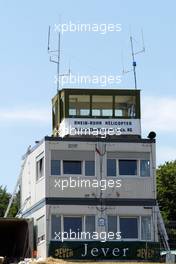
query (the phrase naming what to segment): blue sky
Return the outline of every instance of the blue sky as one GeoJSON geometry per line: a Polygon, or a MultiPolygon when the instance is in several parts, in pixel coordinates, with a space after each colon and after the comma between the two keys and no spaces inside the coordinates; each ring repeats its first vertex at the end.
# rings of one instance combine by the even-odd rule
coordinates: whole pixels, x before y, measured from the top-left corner
{"type": "MultiPolygon", "coordinates": [[[[49,24],[54,30],[54,25],[60,23],[60,17],[63,24],[70,21],[74,23],[107,24],[122,24],[122,32],[110,32],[102,34],[96,32],[66,33],[62,35],[61,44],[61,72],[67,72],[69,63],[73,73],[90,74],[109,74],[120,75],[122,71],[121,55],[124,54],[124,63],[127,70],[131,67],[130,45],[129,40],[130,29],[135,39],[134,43],[137,51],[141,48],[140,33],[141,28],[143,29],[146,49],[145,53],[137,56],[137,72],[138,86],[142,91],[142,114],[143,120],[142,125],[144,138],[149,130],[157,131],[157,163],[175,159],[176,153],[176,142],[175,138],[176,130],[176,72],[175,68],[176,60],[176,20],[175,16],[176,4],[175,0],[161,1],[113,0],[105,1],[99,0],[71,1],[49,0],[43,1],[1,0],[0,5],[0,30],[1,34],[0,49],[0,87],[1,91],[0,102],[0,124],[1,142],[0,161],[1,167],[0,184],[6,185],[9,191],[13,189],[20,169],[21,157],[29,145],[33,145],[35,141],[51,134],[51,99],[56,92],[56,86],[54,80],[56,69],[55,65],[49,62],[47,51],[47,33],[49,24]]],[[[116,88],[134,88],[133,75],[129,73],[122,77],[122,82],[116,88]]],[[[55,48],[57,34],[52,29],[52,47],[55,48]]]]}

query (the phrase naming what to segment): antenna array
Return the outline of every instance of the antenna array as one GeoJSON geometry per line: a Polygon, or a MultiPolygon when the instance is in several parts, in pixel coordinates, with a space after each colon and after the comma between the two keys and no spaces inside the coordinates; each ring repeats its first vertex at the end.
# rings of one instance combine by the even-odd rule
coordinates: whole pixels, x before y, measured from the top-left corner
{"type": "Polygon", "coordinates": [[[63,76],[70,76],[70,67],[68,73],[64,74],[60,74],[60,62],[61,54],[60,56],[61,52],[61,34],[59,30],[58,34],[57,49],[55,50],[51,50],[50,47],[50,38],[51,32],[51,28],[49,25],[48,34],[48,45],[47,49],[49,54],[50,54],[50,62],[57,64],[57,79],[56,77],[57,83],[57,94],[60,88],[60,77],[63,76]]]}
{"type": "Polygon", "coordinates": [[[131,34],[130,37],[131,50],[132,60],[132,67],[134,67],[130,70],[125,70],[123,65],[123,74],[129,73],[129,72],[133,71],[134,77],[134,85],[136,90],[137,88],[137,81],[136,68],[137,64],[135,58],[136,55],[141,53],[145,52],[145,48],[143,35],[143,31],[141,31],[142,41],[142,49],[138,51],[135,52],[134,49],[133,38],[131,34]]]}

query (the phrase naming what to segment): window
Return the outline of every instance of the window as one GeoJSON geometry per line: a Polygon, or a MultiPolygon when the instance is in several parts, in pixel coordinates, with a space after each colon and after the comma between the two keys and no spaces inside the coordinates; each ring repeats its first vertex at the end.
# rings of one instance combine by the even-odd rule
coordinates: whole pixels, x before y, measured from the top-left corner
{"type": "Polygon", "coordinates": [[[137,175],[137,160],[119,160],[119,175],[137,175]]]}
{"type": "Polygon", "coordinates": [[[89,116],[90,114],[90,109],[80,109],[80,115],[83,116],[89,116]]]}
{"type": "Polygon", "coordinates": [[[56,100],[53,106],[52,113],[53,121],[52,119],[53,127],[56,127],[58,123],[58,100],[56,100]]]}
{"type": "Polygon", "coordinates": [[[122,238],[123,239],[138,239],[138,219],[136,218],[126,218],[120,217],[120,230],[122,238]]]}
{"type": "Polygon", "coordinates": [[[93,233],[94,231],[95,233],[95,216],[91,215],[92,216],[85,216],[85,231],[89,233],[90,235],[90,239],[92,237],[93,233]]]}
{"type": "Polygon", "coordinates": [[[59,110],[60,118],[60,123],[62,121],[65,110],[64,112],[64,95],[62,91],[60,99],[60,112],[59,110]]]}
{"type": "Polygon", "coordinates": [[[38,180],[44,176],[44,160],[43,153],[41,158],[41,154],[36,160],[36,179],[38,180]]]}
{"type": "Polygon", "coordinates": [[[56,114],[55,106],[53,106],[52,111],[52,124],[55,129],[56,125],[56,116],[55,118],[56,114]]]}
{"type": "Polygon", "coordinates": [[[116,160],[114,159],[108,159],[107,162],[107,176],[116,176],[116,160]]]}
{"type": "Polygon", "coordinates": [[[37,242],[39,243],[44,240],[45,240],[45,230],[44,219],[45,219],[43,215],[42,218],[41,216],[38,220],[37,218],[37,242]]]}
{"type": "Polygon", "coordinates": [[[142,217],[141,218],[141,239],[144,240],[151,240],[151,217],[149,216],[144,216],[142,217]]]}
{"type": "Polygon", "coordinates": [[[55,239],[59,237],[56,235],[60,234],[58,233],[61,232],[61,217],[57,215],[53,215],[55,214],[51,215],[51,239],[55,239]]]}
{"type": "Polygon", "coordinates": [[[112,109],[102,109],[102,116],[108,116],[106,117],[112,116],[112,109]]]}
{"type": "Polygon", "coordinates": [[[82,218],[80,217],[64,217],[64,232],[67,232],[69,234],[68,237],[71,238],[73,237],[74,238],[79,236],[80,238],[80,232],[82,232],[82,218]],[[74,232],[72,235],[71,232],[74,232]]]}
{"type": "Polygon", "coordinates": [[[145,177],[150,176],[150,161],[148,160],[140,160],[140,176],[145,177]]]}
{"type": "Polygon", "coordinates": [[[63,173],[66,174],[82,174],[82,162],[80,161],[63,161],[63,173]]]}
{"type": "Polygon", "coordinates": [[[51,175],[60,175],[60,160],[51,160],[51,175]]]}
{"type": "Polygon", "coordinates": [[[88,95],[69,95],[69,116],[89,116],[90,114],[90,96],[88,95]]]}
{"type": "Polygon", "coordinates": [[[112,96],[108,96],[102,95],[103,96],[93,95],[92,98],[92,116],[102,116],[111,117],[113,114],[113,98],[112,96]]]}
{"type": "Polygon", "coordinates": [[[108,232],[113,232],[115,234],[117,231],[117,216],[112,216],[108,215],[108,232]]]}
{"type": "Polygon", "coordinates": [[[100,109],[92,109],[92,116],[101,116],[101,112],[100,109]]]}
{"type": "Polygon", "coordinates": [[[120,117],[135,117],[136,115],[136,100],[135,96],[122,96],[118,95],[120,96],[115,96],[115,116],[120,117]]]}
{"type": "Polygon", "coordinates": [[[76,109],[73,108],[69,108],[69,116],[76,116],[76,109]]]}
{"type": "Polygon", "coordinates": [[[93,161],[85,161],[85,176],[95,176],[95,162],[93,161]]]}

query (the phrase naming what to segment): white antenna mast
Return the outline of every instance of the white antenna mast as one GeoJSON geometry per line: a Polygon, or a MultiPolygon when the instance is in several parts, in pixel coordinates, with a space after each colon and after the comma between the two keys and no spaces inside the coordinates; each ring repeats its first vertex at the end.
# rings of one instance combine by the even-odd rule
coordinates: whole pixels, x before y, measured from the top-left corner
{"type": "Polygon", "coordinates": [[[61,34],[59,29],[58,36],[58,43],[57,50],[51,50],[50,47],[50,38],[51,32],[51,28],[49,25],[48,34],[48,53],[53,54],[54,52],[54,55],[50,56],[50,62],[54,62],[53,63],[57,64],[57,79],[56,77],[57,83],[57,94],[60,88],[60,77],[63,76],[70,76],[70,67],[68,73],[66,74],[60,74],[60,59],[61,55],[60,57],[61,49],[61,34]],[[55,57],[56,57],[56,59],[52,58],[55,57]]]}
{"type": "Polygon", "coordinates": [[[138,51],[135,52],[134,49],[133,38],[131,34],[130,37],[131,50],[132,60],[132,64],[133,68],[130,70],[124,70],[124,65],[123,68],[123,74],[129,73],[129,72],[133,71],[134,77],[135,90],[136,88],[137,90],[137,82],[136,69],[137,63],[136,65],[135,55],[145,52],[145,48],[143,35],[143,31],[141,29],[142,41],[142,49],[138,51]]]}

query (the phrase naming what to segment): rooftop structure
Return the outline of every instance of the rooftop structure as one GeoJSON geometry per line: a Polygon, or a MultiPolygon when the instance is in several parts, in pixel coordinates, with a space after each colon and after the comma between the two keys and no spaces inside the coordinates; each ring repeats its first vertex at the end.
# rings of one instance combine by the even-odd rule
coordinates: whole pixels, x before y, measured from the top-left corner
{"type": "Polygon", "coordinates": [[[37,230],[36,237],[37,254],[42,257],[51,256],[59,258],[71,258],[86,259],[91,258],[155,260],[159,252],[158,233],[157,229],[156,176],[155,139],[151,138],[145,139],[141,138],[140,91],[136,90],[63,89],[52,99],[53,119],[52,136],[44,138],[28,153],[22,175],[21,186],[21,202],[22,208],[21,215],[26,218],[33,218],[37,230]],[[102,135],[102,128],[105,133],[102,135]]]}
{"type": "Polygon", "coordinates": [[[118,131],[123,135],[136,135],[141,136],[140,119],[140,90],[130,90],[125,89],[121,90],[110,89],[63,89],[54,97],[52,101],[53,111],[53,135],[58,136],[65,137],[63,136],[71,134],[79,135],[84,131],[84,135],[90,134],[95,133],[95,129],[103,130],[102,128],[109,130],[110,129],[119,129],[118,131]],[[89,130],[93,132],[89,133],[89,130]]]}

